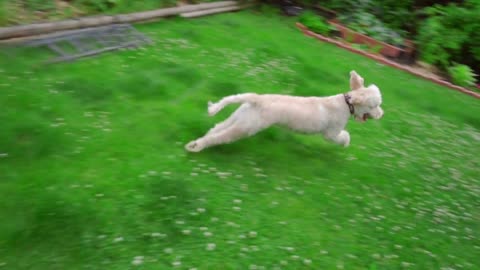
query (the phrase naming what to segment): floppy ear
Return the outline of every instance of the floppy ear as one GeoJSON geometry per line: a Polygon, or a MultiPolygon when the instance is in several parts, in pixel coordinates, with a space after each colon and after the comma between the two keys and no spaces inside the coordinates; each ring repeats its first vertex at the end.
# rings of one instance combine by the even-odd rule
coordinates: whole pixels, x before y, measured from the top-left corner
{"type": "Polygon", "coordinates": [[[352,70],[350,73],[350,89],[353,90],[355,90],[364,87],[364,80],[356,71],[352,70]]]}

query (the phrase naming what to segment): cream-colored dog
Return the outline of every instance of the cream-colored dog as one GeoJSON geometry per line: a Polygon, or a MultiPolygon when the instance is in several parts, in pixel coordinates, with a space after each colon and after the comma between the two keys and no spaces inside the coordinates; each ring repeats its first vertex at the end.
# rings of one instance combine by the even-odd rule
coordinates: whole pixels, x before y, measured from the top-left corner
{"type": "Polygon", "coordinates": [[[208,103],[208,112],[210,116],[215,115],[226,106],[233,103],[238,103],[242,104],[229,118],[213,127],[202,137],[188,143],[185,147],[187,151],[198,152],[209,147],[232,142],[255,134],[264,129],[276,124],[304,133],[321,133],[327,139],[346,147],[350,142],[350,136],[345,127],[351,114],[357,120],[363,122],[370,118],[377,119],[381,118],[384,113],[380,106],[382,102],[381,94],[377,86],[373,85],[365,87],[363,78],[354,71],[350,71],[350,92],[327,97],[304,97],[270,94],[263,95],[252,93],[248,93],[228,96],[216,103],[208,103]]]}

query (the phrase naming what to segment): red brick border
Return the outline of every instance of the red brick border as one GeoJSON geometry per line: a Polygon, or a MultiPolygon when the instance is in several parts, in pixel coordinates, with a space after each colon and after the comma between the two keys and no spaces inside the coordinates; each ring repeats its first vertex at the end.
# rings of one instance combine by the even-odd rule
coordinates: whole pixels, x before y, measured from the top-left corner
{"type": "Polygon", "coordinates": [[[321,41],[336,45],[336,46],[347,50],[354,53],[362,55],[381,63],[407,72],[417,76],[431,81],[435,83],[466,94],[474,97],[480,100],[480,93],[477,93],[460,86],[451,83],[447,81],[438,79],[418,72],[414,70],[408,66],[402,65],[386,58],[382,56],[374,54],[358,49],[354,48],[348,44],[342,42],[331,38],[326,37],[309,30],[307,27],[302,24],[297,22],[296,25],[304,34],[308,36],[313,37],[321,41]]]}

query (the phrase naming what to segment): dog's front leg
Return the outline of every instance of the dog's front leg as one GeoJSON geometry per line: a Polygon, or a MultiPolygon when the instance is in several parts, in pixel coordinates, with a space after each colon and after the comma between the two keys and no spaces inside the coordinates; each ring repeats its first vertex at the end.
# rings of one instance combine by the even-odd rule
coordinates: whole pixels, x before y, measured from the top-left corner
{"type": "Polygon", "coordinates": [[[329,133],[324,136],[329,140],[345,147],[348,147],[350,143],[350,136],[348,132],[344,130],[343,130],[338,133],[329,133]]]}

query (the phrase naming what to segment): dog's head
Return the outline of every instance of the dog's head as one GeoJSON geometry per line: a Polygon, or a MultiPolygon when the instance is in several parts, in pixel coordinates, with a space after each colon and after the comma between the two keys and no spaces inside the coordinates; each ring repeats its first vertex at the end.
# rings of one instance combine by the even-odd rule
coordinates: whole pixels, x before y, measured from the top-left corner
{"type": "Polygon", "coordinates": [[[348,93],[351,97],[350,101],[354,108],[354,116],[357,121],[363,122],[371,118],[376,119],[380,119],[384,114],[383,109],[380,107],[382,103],[382,97],[379,88],[375,85],[370,85],[367,87],[364,86],[364,80],[356,71],[350,71],[350,87],[351,91],[348,93]]]}

